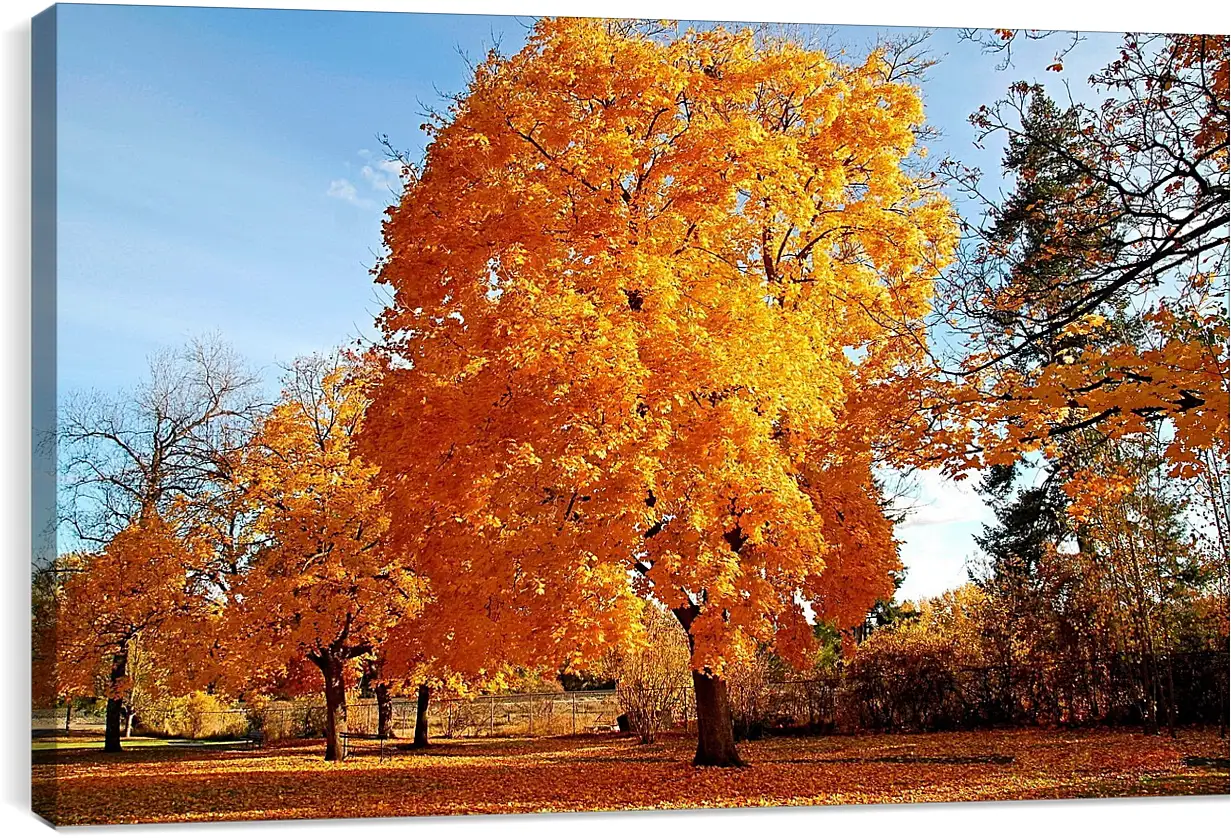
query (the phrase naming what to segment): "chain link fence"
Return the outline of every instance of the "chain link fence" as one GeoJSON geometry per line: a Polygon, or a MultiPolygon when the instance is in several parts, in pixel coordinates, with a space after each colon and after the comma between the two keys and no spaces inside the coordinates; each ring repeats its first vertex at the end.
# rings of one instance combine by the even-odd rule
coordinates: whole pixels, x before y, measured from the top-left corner
{"type": "Polygon", "coordinates": [[[73,731],[97,731],[101,734],[105,727],[105,714],[98,711],[74,709],[70,710],[66,706],[56,708],[35,708],[32,712],[32,731],[42,733],[73,731]]]}
{"type": "MultiPolygon", "coordinates": [[[[618,719],[621,713],[614,690],[531,694],[492,695],[469,698],[446,696],[432,698],[427,714],[429,738],[558,736],[618,730],[618,719]]],[[[291,701],[272,701],[257,707],[244,707],[199,713],[189,720],[174,719],[165,711],[151,712],[139,718],[141,728],[157,733],[197,739],[247,738],[259,731],[261,740],[269,742],[323,737],[326,711],[323,702],[314,698],[291,701]]],[[[379,712],[375,699],[353,697],[347,704],[347,729],[353,733],[376,733],[379,729],[379,712]]],[[[392,724],[396,737],[412,738],[416,721],[417,706],[414,699],[396,699],[392,704],[392,724]]],[[[48,715],[44,710],[35,721],[48,715]]]]}
{"type": "MultiPolygon", "coordinates": [[[[482,696],[470,699],[448,698],[434,701],[429,707],[428,720],[429,737],[460,738],[514,736],[550,736],[600,732],[615,730],[620,711],[614,690],[596,691],[482,696]]],[[[412,701],[408,706],[409,716],[407,728],[413,731],[415,707],[412,701]]]]}

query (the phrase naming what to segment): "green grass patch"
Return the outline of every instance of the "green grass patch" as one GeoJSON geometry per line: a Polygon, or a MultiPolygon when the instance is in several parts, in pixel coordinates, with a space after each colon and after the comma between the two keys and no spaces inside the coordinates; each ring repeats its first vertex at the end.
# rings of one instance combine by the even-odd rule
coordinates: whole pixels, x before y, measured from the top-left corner
{"type": "MultiPolygon", "coordinates": [[[[130,737],[122,741],[122,748],[169,748],[233,747],[247,745],[246,740],[214,740],[202,741],[178,739],[166,739],[150,737],[130,737]]],[[[104,745],[104,739],[58,738],[41,738],[32,740],[32,751],[67,750],[101,750],[104,745]]]]}

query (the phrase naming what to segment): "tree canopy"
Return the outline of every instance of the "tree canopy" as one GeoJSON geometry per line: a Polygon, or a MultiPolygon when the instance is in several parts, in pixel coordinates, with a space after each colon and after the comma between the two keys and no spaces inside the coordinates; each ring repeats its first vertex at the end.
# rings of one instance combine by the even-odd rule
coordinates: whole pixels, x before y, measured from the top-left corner
{"type": "Polygon", "coordinates": [[[714,674],[764,640],[797,654],[813,643],[804,604],[854,624],[891,587],[898,551],[872,479],[873,447],[887,430],[866,394],[884,398],[921,356],[933,282],[955,242],[951,208],[931,184],[905,167],[924,117],[916,89],[895,80],[879,52],[849,67],[794,43],[716,29],[664,40],[598,20],[549,20],[538,22],[524,50],[509,59],[492,54],[448,113],[430,126],[432,145],[384,227],[389,254],[377,273],[393,297],[381,317],[390,361],[370,407],[363,450],[377,463],[392,511],[391,539],[424,566],[435,593],[483,619],[505,609],[543,639],[569,637],[574,654],[598,651],[629,612],[620,605],[630,584],[676,611],[693,641],[693,669],[714,674]],[[556,620],[561,601],[572,610],[567,622],[556,620]]]}

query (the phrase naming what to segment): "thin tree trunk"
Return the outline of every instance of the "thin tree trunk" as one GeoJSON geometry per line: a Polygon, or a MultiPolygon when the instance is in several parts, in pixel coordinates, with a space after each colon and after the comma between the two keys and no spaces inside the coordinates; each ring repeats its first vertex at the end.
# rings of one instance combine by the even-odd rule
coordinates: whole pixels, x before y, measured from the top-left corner
{"type": "Polygon", "coordinates": [[[430,697],[430,687],[426,684],[421,684],[417,689],[416,720],[414,738],[414,746],[419,747],[425,747],[429,746],[428,729],[428,712],[430,697]]]}
{"type": "Polygon", "coordinates": [[[70,731],[71,727],[72,713],[72,706],[71,699],[69,699],[66,706],[65,726],[64,729],[66,733],[70,731]]]}
{"type": "Polygon", "coordinates": [[[1170,738],[1177,739],[1177,707],[1175,695],[1174,669],[1173,664],[1174,653],[1169,653],[1167,657],[1167,693],[1168,725],[1170,738]]]}
{"type": "Polygon", "coordinates": [[[1157,663],[1154,652],[1153,643],[1147,630],[1139,630],[1144,637],[1141,659],[1146,698],[1146,705],[1148,716],[1145,726],[1145,732],[1150,735],[1157,735],[1159,731],[1159,725],[1158,714],[1159,710],[1158,693],[1157,663]]]}
{"type": "Polygon", "coordinates": [[[109,682],[109,693],[106,706],[104,752],[122,752],[121,737],[121,728],[123,713],[123,698],[117,694],[119,686],[126,677],[128,654],[126,643],[113,658],[109,682]]]}
{"type": "Polygon", "coordinates": [[[324,691],[326,703],[325,732],[326,748],[324,757],[326,761],[342,761],[346,756],[343,742],[347,729],[347,710],[344,673],[345,659],[325,651],[318,654],[309,655],[309,659],[319,667],[324,679],[324,691]]]}
{"type": "Polygon", "coordinates": [[[378,714],[378,733],[386,738],[396,738],[393,722],[393,700],[389,685],[385,683],[378,683],[373,687],[376,698],[378,714]]]}

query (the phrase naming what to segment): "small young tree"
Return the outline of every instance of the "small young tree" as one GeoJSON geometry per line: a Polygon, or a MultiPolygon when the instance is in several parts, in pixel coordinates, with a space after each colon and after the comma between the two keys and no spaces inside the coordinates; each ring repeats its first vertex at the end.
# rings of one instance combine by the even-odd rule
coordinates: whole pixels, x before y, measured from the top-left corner
{"type": "Polygon", "coordinates": [[[420,582],[407,570],[409,562],[389,548],[384,537],[390,520],[373,480],[377,469],[353,454],[352,443],[363,422],[369,383],[362,360],[342,354],[299,360],[289,372],[282,400],[262,422],[254,442],[236,470],[256,517],[255,528],[266,540],[229,593],[227,628],[231,649],[229,664],[233,674],[258,678],[285,666],[290,659],[308,659],[320,672],[326,704],[326,760],[343,760],[345,753],[347,677],[356,660],[379,649],[390,629],[418,610],[422,595],[420,582]]]}
{"type": "Polygon", "coordinates": [[[107,700],[104,751],[121,751],[122,720],[133,685],[133,658],[138,637],[156,656],[161,648],[169,658],[214,607],[200,581],[199,570],[209,560],[200,543],[181,537],[161,516],[153,513],[118,533],[101,552],[81,556],[61,568],[65,576],[59,595],[54,635],[57,691],[64,694],[96,694],[95,685],[100,684],[107,700]]]}
{"type": "Polygon", "coordinates": [[[647,602],[643,610],[644,642],[611,653],[603,673],[616,680],[617,702],[643,744],[653,743],[661,729],[672,722],[688,705],[690,681],[688,638],[672,614],[656,602],[647,602]]]}
{"type": "MultiPolygon", "coordinates": [[[[414,695],[416,707],[413,746],[417,748],[429,747],[429,709],[433,692],[443,688],[455,691],[474,687],[485,682],[491,673],[499,669],[503,660],[502,647],[491,643],[492,635],[473,639],[456,621],[458,609],[450,608],[447,601],[429,595],[423,601],[421,610],[391,628],[378,654],[378,668],[374,689],[384,689],[386,694],[414,695]]],[[[380,719],[386,718],[382,709],[380,719]]],[[[378,693],[378,707],[382,704],[378,693]]]]}

